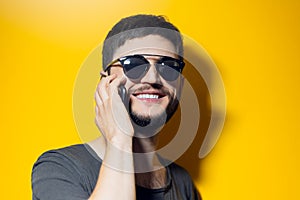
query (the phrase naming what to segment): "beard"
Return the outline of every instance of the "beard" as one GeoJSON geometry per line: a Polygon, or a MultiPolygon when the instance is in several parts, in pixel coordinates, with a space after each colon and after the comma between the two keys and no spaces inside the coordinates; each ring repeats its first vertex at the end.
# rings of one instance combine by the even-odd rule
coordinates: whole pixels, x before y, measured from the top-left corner
{"type": "Polygon", "coordinates": [[[180,95],[172,93],[166,88],[159,84],[149,84],[145,85],[135,88],[129,89],[128,92],[127,97],[125,102],[126,108],[130,117],[132,125],[135,131],[139,136],[144,137],[150,137],[157,133],[170,119],[178,108],[180,95]],[[155,114],[146,114],[133,109],[132,102],[129,96],[137,92],[141,92],[148,89],[152,89],[159,90],[163,94],[168,97],[169,101],[165,109],[158,105],[158,107],[153,107],[153,111],[155,111],[155,114]]]}
{"type": "Polygon", "coordinates": [[[173,115],[177,109],[179,104],[179,102],[177,98],[170,98],[170,100],[168,104],[166,109],[155,115],[151,116],[147,115],[147,116],[139,114],[139,113],[132,110],[131,102],[129,102],[129,114],[131,118],[132,124],[135,130],[141,133],[143,133],[148,134],[143,136],[149,137],[153,135],[159,130],[163,127],[163,125],[167,123],[173,115]]]}

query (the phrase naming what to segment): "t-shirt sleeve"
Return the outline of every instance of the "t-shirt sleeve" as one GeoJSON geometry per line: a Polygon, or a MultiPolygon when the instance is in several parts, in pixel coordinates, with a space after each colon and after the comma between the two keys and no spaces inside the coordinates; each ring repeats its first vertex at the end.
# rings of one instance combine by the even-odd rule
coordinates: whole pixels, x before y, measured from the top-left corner
{"type": "Polygon", "coordinates": [[[195,186],[194,185],[193,183],[193,187],[194,199],[201,200],[202,200],[202,198],[199,192],[195,186]]]}
{"type": "Polygon", "coordinates": [[[185,169],[174,163],[170,165],[172,177],[173,179],[173,183],[177,189],[178,191],[176,192],[180,191],[181,193],[186,199],[191,200],[200,200],[202,199],[201,195],[195,186],[193,181],[191,177],[187,171],[185,169]]]}
{"type": "Polygon", "coordinates": [[[185,177],[187,185],[187,190],[189,191],[188,193],[190,194],[189,197],[190,200],[200,200],[202,199],[200,194],[196,187],[195,187],[194,183],[189,174],[186,174],[186,177],[185,177]]]}
{"type": "Polygon", "coordinates": [[[35,200],[84,200],[89,198],[89,194],[85,189],[82,183],[82,172],[79,171],[74,164],[71,159],[58,152],[52,151],[43,154],[36,162],[33,167],[32,174],[32,199],[35,200]]]}

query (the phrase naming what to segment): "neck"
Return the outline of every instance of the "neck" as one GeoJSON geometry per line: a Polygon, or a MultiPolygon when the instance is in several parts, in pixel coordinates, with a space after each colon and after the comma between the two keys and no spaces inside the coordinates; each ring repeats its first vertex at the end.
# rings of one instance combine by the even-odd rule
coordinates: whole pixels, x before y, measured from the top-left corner
{"type": "Polygon", "coordinates": [[[153,171],[158,169],[161,168],[161,165],[157,158],[155,150],[156,150],[157,146],[157,137],[155,136],[156,137],[144,138],[138,138],[134,137],[133,140],[134,163],[135,167],[135,171],[138,173],[153,171]]]}
{"type": "Polygon", "coordinates": [[[152,189],[161,188],[165,186],[166,182],[166,171],[165,167],[161,165],[155,152],[157,148],[157,144],[158,140],[157,135],[149,138],[138,138],[134,137],[133,142],[134,161],[135,171],[136,171],[135,176],[136,184],[143,187],[152,189]]]}
{"type": "Polygon", "coordinates": [[[146,153],[153,152],[155,151],[157,147],[157,143],[158,139],[157,136],[153,136],[153,137],[146,138],[142,138],[134,137],[133,140],[133,152],[136,153],[146,153]]]}

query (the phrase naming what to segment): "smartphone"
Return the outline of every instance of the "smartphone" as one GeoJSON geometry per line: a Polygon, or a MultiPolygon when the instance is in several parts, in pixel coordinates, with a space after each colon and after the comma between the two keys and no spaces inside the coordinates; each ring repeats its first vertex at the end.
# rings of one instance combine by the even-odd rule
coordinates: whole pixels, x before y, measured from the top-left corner
{"type": "Polygon", "coordinates": [[[123,101],[124,104],[126,101],[127,96],[127,92],[125,87],[126,86],[123,85],[119,86],[118,91],[122,101],[123,101]]]}

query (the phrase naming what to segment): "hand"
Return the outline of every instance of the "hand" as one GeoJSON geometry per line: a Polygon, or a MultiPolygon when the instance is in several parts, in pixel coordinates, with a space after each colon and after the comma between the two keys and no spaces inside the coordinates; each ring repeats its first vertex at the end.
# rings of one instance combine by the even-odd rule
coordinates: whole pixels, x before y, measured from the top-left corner
{"type": "MultiPolygon", "coordinates": [[[[124,104],[121,99],[118,93],[118,89],[120,85],[125,84],[126,80],[126,77],[121,78],[114,74],[109,76],[102,76],[102,77],[95,93],[95,98],[96,104],[95,111],[96,113],[95,122],[98,128],[101,132],[105,138],[107,142],[121,149],[126,149],[131,151],[133,133],[134,133],[130,118],[124,104]]],[[[104,75],[103,73],[100,74],[104,75]]]]}

